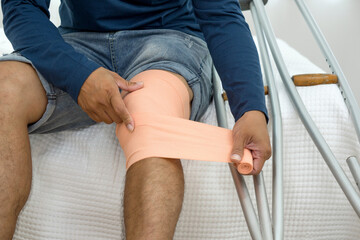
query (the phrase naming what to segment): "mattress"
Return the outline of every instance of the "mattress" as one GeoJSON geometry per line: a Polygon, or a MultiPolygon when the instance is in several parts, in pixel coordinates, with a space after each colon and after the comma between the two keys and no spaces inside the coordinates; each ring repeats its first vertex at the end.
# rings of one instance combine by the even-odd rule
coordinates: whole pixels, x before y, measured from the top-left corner
{"type": "MultiPolygon", "coordinates": [[[[115,136],[115,125],[97,124],[81,130],[30,136],[33,164],[33,175],[32,188],[29,199],[19,217],[14,238],[16,240],[74,239],[78,240],[113,239],[125,239],[122,208],[125,171],[125,156],[115,136]]],[[[335,240],[344,239],[355,240],[360,238],[360,221],[347,200],[302,124],[287,96],[278,72],[274,71],[280,99],[283,124],[284,152],[284,233],[285,239],[319,239],[335,240]]],[[[174,240],[220,240],[251,239],[244,218],[227,164],[186,160],[182,160],[185,177],[185,197],[174,240]]],[[[298,87],[297,89],[307,108],[347,175],[352,178],[345,161],[347,157],[353,155],[359,157],[360,149],[350,117],[337,85],[320,85],[311,87],[298,87]]],[[[277,40],[291,74],[324,72],[281,40],[277,40]]],[[[271,177],[272,159],[268,159],[263,170],[270,204],[272,200],[271,177]]],[[[201,121],[213,125],[217,125],[214,105],[212,102],[201,121]]],[[[0,30],[0,53],[10,52],[12,48],[0,30]]],[[[255,204],[254,190],[251,177],[245,177],[252,199],[255,204]]],[[[231,126],[235,123],[227,107],[227,117],[231,126]]],[[[272,117],[270,113],[269,131],[271,136],[272,117]]]]}

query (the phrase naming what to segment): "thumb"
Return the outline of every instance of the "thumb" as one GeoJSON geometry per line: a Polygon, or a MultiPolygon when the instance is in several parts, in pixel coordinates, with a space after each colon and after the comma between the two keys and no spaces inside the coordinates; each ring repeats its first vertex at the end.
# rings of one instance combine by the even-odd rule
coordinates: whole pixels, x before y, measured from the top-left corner
{"type": "Polygon", "coordinates": [[[113,75],[117,85],[120,89],[131,92],[139,89],[143,87],[144,86],[143,82],[140,81],[136,82],[132,81],[128,81],[122,78],[118,75],[115,72],[113,75]]]}
{"type": "Polygon", "coordinates": [[[231,153],[230,160],[234,163],[238,165],[243,157],[244,153],[244,142],[242,138],[238,137],[234,137],[233,142],[233,147],[231,153]]]}

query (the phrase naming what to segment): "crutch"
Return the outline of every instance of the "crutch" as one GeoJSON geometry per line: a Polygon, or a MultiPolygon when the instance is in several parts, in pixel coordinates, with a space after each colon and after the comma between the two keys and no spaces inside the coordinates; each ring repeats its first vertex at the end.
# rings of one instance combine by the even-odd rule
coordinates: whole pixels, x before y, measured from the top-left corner
{"type": "MultiPolygon", "coordinates": [[[[282,134],[280,108],[277,91],[274,87],[274,80],[268,55],[264,52],[262,52],[262,57],[264,64],[265,72],[265,76],[268,82],[268,87],[270,95],[270,99],[273,118],[273,146],[276,146],[273,151],[273,217],[274,225],[272,230],[272,228],[263,176],[262,172],[258,175],[253,177],[254,182],[257,206],[260,223],[260,226],[259,226],[253,205],[250,199],[248,190],[244,180],[243,176],[239,174],[233,166],[233,164],[229,164],[230,169],[236,189],[252,239],[283,239],[283,192],[282,181],[283,177],[282,172],[282,134]]],[[[216,69],[214,67],[213,72],[214,98],[218,122],[219,126],[228,128],[228,124],[226,119],[225,104],[226,98],[221,85],[216,69]]],[[[240,1],[243,10],[247,8],[246,1],[240,1]]]]}
{"type": "MultiPolygon", "coordinates": [[[[357,214],[360,218],[360,196],[356,191],[342,169],[328,145],[313,121],[310,115],[307,111],[292,81],[281,54],[278,46],[270,23],[267,17],[263,3],[259,0],[254,0],[249,3],[252,12],[256,12],[259,17],[260,22],[260,26],[266,38],[269,45],[277,67],[288,94],[299,116],[311,137],[340,186],[357,214]]],[[[295,0],[300,10],[304,16],[318,43],[324,54],[329,66],[339,79],[339,86],[344,98],[346,104],[349,110],[353,120],[359,140],[360,140],[360,112],[359,108],[343,73],[339,65],[331,51],[329,46],[307,8],[302,0],[295,0]]],[[[359,184],[360,167],[358,162],[355,157],[350,157],[347,161],[350,167],[355,180],[359,184]]]]}
{"type": "MultiPolygon", "coordinates": [[[[273,239],[272,236],[270,217],[267,200],[265,186],[262,174],[262,171],[258,176],[254,176],[254,183],[256,191],[256,194],[259,211],[260,220],[261,228],[260,226],[245,182],[244,177],[240,174],[238,172],[231,162],[229,164],[230,172],[231,172],[235,186],[243,211],[248,227],[251,237],[256,240],[269,239],[273,239]],[[266,232],[266,237],[263,237],[262,232],[266,232]]],[[[219,78],[215,68],[213,68],[213,76],[214,96],[218,125],[221,127],[228,128],[228,124],[226,118],[225,101],[223,97],[224,96],[219,78]]]]}
{"type": "MultiPolygon", "coordinates": [[[[345,102],[350,112],[356,131],[359,142],[360,140],[360,109],[357,103],[353,94],[346,78],[340,66],[331,50],[329,45],[304,2],[301,0],[294,0],[297,4],[299,9],[303,15],[323,53],[327,62],[333,74],[337,74],[338,78],[339,87],[343,96],[345,102]]],[[[358,161],[355,156],[351,156],[347,158],[347,162],[352,174],[360,191],[360,165],[358,161]]],[[[358,196],[357,200],[359,203],[360,199],[358,196]]]]}

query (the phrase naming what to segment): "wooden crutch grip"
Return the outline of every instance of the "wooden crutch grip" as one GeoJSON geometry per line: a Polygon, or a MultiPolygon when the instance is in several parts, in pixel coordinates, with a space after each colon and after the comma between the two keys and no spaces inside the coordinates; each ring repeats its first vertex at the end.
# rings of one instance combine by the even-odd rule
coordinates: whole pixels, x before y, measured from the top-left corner
{"type": "Polygon", "coordinates": [[[338,80],[337,75],[331,74],[303,74],[299,75],[294,75],[292,78],[293,81],[296,86],[310,86],[322,84],[333,84],[338,83],[338,80]]]}
{"type": "Polygon", "coordinates": [[[268,86],[264,86],[264,91],[265,95],[268,95],[268,86]]]}
{"type": "MultiPolygon", "coordinates": [[[[302,74],[298,75],[295,75],[291,78],[296,86],[310,86],[322,84],[334,84],[338,83],[338,79],[337,75],[333,74],[302,74]]],[[[264,94],[268,96],[269,92],[268,86],[264,86],[264,94]]],[[[226,92],[223,92],[222,97],[224,101],[227,101],[228,99],[226,92]]]]}
{"type": "Polygon", "coordinates": [[[225,91],[222,93],[222,97],[224,101],[228,101],[228,98],[226,93],[225,91]]]}

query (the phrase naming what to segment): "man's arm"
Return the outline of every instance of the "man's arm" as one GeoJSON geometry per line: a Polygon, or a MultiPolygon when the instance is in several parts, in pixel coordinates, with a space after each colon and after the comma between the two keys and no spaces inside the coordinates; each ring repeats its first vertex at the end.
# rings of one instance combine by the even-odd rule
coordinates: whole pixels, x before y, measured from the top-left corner
{"type": "Polygon", "coordinates": [[[257,51],[248,26],[241,12],[238,1],[234,0],[193,0],[194,11],[201,29],[203,33],[216,68],[221,78],[224,88],[228,95],[230,107],[236,121],[233,131],[234,143],[232,159],[237,164],[243,155],[243,148],[251,149],[254,160],[254,171],[250,174],[258,174],[261,170],[265,161],[271,156],[271,150],[269,138],[266,126],[268,120],[263,87],[260,65],[257,51]]]}
{"type": "Polygon", "coordinates": [[[2,5],[4,29],[6,34],[16,51],[20,52],[23,56],[30,60],[43,77],[57,87],[67,92],[83,109],[92,119],[99,122],[103,121],[107,123],[124,121],[128,125],[130,130],[133,129],[133,122],[122,101],[118,88],[121,88],[128,91],[133,91],[142,87],[141,85],[130,84],[115,73],[100,67],[98,64],[90,60],[82,54],[76,52],[72,46],[66,43],[54,25],[50,22],[48,8],[51,0],[1,0],[2,5]]]}

